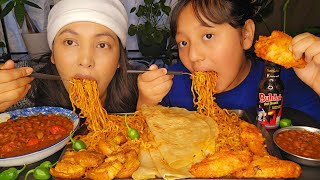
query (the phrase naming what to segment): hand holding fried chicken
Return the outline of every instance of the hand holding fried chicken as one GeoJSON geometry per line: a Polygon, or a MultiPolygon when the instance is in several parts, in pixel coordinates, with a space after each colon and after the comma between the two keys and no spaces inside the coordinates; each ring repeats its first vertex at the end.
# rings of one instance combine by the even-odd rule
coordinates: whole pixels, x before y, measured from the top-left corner
{"type": "Polygon", "coordinates": [[[307,64],[306,64],[305,68],[294,68],[294,70],[298,77],[308,85],[319,95],[320,95],[320,37],[315,36],[309,33],[304,33],[294,37],[292,41],[292,45],[289,47],[291,48],[295,58],[297,59],[304,56],[306,58],[304,58],[307,64]]]}
{"type": "Polygon", "coordinates": [[[273,31],[270,37],[260,36],[255,45],[255,52],[257,56],[265,60],[278,64],[287,68],[293,68],[298,77],[313,89],[316,93],[320,95],[320,38],[309,33],[305,33],[298,35],[294,38],[280,31],[273,31]]]}

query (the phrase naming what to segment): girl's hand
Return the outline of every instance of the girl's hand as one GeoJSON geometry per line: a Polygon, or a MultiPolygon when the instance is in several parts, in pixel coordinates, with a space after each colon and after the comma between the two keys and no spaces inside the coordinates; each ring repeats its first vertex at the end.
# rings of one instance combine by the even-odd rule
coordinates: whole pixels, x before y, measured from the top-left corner
{"type": "Polygon", "coordinates": [[[34,79],[30,77],[26,77],[29,75],[33,72],[33,69],[29,67],[17,68],[16,70],[14,67],[14,63],[12,60],[8,60],[7,62],[0,67],[0,112],[4,111],[8,108],[16,103],[26,95],[31,86],[29,83],[34,79]]]}
{"type": "Polygon", "coordinates": [[[308,85],[319,95],[320,95],[320,38],[309,33],[303,33],[293,38],[292,45],[292,51],[296,59],[297,59],[301,58],[304,54],[307,64],[305,68],[294,68],[294,70],[298,77],[308,85]]]}
{"type": "Polygon", "coordinates": [[[173,80],[172,82],[173,75],[166,75],[168,71],[164,68],[160,68],[160,69],[155,65],[151,65],[149,68],[150,71],[144,73],[139,75],[138,78],[138,84],[139,96],[137,105],[137,109],[140,109],[143,104],[145,104],[151,106],[157,105],[158,103],[162,101],[163,97],[168,93],[172,86],[173,80]]]}

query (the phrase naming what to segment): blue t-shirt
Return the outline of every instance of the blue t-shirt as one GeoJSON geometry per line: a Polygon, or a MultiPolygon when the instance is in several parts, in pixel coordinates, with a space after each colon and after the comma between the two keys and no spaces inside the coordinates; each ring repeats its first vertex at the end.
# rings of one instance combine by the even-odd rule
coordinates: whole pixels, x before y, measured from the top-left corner
{"type": "MultiPolygon", "coordinates": [[[[259,60],[253,60],[249,74],[238,86],[228,91],[216,95],[216,102],[221,108],[232,109],[249,109],[256,108],[258,104],[258,94],[259,84],[263,76],[264,68],[264,62],[259,60]]],[[[320,123],[320,97],[307,85],[298,78],[292,68],[289,69],[281,68],[281,79],[283,82],[284,88],[283,99],[284,107],[288,107],[302,111],[312,117],[320,123]]],[[[189,75],[176,75],[173,79],[173,86],[161,103],[163,106],[180,107],[190,110],[196,110],[193,103],[193,98],[191,90],[191,80],[189,75]]],[[[189,72],[180,61],[168,68],[169,70],[189,72]]]]}

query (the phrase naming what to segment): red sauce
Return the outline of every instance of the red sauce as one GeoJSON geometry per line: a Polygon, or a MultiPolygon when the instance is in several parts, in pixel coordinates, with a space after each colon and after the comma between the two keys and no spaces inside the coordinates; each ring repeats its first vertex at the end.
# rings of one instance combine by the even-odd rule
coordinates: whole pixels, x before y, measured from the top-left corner
{"type": "Polygon", "coordinates": [[[320,159],[320,134],[314,133],[304,130],[291,130],[289,131],[285,131],[277,135],[275,139],[276,143],[284,150],[293,154],[309,158],[318,159],[320,159]]]}
{"type": "Polygon", "coordinates": [[[51,114],[47,115],[43,115],[41,114],[36,116],[20,117],[14,120],[9,119],[7,122],[0,123],[0,158],[3,158],[17,156],[37,151],[47,147],[61,140],[67,136],[73,128],[73,122],[65,116],[51,114]]]}

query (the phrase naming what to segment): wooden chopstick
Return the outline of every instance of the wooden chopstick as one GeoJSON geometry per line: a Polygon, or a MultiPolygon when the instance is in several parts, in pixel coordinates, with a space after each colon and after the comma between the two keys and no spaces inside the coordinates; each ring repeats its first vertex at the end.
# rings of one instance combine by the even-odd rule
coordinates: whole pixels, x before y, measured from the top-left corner
{"type": "MultiPolygon", "coordinates": [[[[179,71],[168,71],[167,74],[170,75],[192,75],[191,73],[179,71]]],[[[131,73],[138,74],[144,73],[150,70],[127,70],[127,73],[131,73]]]]}

